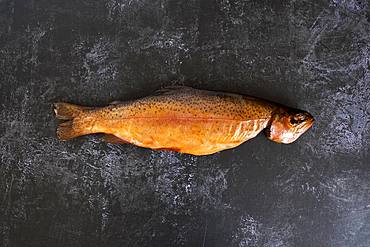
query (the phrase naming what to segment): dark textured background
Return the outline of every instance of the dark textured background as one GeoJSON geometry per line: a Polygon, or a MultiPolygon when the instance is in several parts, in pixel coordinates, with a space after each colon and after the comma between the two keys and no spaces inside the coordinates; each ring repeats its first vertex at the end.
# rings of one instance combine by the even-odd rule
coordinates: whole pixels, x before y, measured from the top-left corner
{"type": "Polygon", "coordinates": [[[370,104],[370,21],[369,2],[365,0],[334,1],[152,0],[0,0],[0,7],[0,207],[0,246],[266,246],[297,246],[370,247],[370,104]],[[99,106],[115,100],[127,100],[147,95],[166,85],[186,85],[204,89],[220,90],[258,96],[308,110],[316,117],[316,125],[293,145],[280,145],[269,141],[261,135],[237,148],[206,157],[196,157],[176,153],[153,151],[128,145],[114,145],[102,143],[97,136],[84,137],[65,143],[56,140],[55,133],[57,122],[54,118],[51,103],[57,101],[99,106]]]}

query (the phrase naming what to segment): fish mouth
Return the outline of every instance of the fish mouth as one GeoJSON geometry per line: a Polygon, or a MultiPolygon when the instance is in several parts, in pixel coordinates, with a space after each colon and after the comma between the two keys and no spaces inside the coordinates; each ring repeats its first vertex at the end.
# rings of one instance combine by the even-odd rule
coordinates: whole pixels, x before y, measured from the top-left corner
{"type": "Polygon", "coordinates": [[[312,116],[307,120],[308,128],[312,127],[313,123],[314,125],[315,120],[313,116],[312,116]]]}
{"type": "Polygon", "coordinates": [[[300,129],[297,131],[298,137],[310,129],[313,125],[315,121],[315,119],[311,118],[309,119],[307,119],[300,129]]]}
{"type": "Polygon", "coordinates": [[[314,123],[315,122],[315,118],[309,113],[308,112],[304,112],[305,120],[305,125],[307,128],[307,129],[311,127],[314,123]]]}

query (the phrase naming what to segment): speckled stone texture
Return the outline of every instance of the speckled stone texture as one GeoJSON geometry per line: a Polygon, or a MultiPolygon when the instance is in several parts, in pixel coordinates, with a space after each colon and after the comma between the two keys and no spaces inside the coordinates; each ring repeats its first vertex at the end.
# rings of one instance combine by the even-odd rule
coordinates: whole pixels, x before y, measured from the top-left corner
{"type": "Polygon", "coordinates": [[[0,8],[0,246],[196,246],[269,246],[293,247],[299,246],[370,247],[370,10],[370,3],[364,0],[300,1],[182,0],[1,0],[0,8]],[[292,145],[281,145],[271,142],[261,135],[235,149],[204,157],[198,157],[163,151],[153,151],[128,145],[103,144],[97,136],[88,136],[65,143],[57,141],[55,134],[57,123],[50,103],[64,101],[85,105],[101,106],[115,100],[128,100],[147,95],[166,85],[185,85],[205,89],[226,91],[257,96],[307,110],[316,117],[315,126],[292,145]]]}

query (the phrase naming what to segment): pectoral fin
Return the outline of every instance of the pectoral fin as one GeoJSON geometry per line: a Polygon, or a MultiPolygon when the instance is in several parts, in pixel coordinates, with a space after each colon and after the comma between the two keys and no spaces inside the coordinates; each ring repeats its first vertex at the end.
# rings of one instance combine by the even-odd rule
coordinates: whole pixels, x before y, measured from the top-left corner
{"type": "Polygon", "coordinates": [[[103,136],[102,140],[105,142],[113,144],[126,144],[130,143],[114,135],[107,134],[103,136]]]}

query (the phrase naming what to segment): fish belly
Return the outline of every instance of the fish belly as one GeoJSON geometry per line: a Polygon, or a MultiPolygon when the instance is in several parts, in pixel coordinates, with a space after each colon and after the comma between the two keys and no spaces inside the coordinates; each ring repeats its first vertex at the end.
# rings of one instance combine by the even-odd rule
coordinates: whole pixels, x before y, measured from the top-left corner
{"type": "Polygon", "coordinates": [[[138,146],[156,149],[163,149],[196,155],[202,155],[211,154],[226,149],[232,148],[237,146],[249,139],[255,137],[267,124],[265,120],[251,120],[243,121],[233,120],[211,119],[163,118],[136,118],[134,119],[128,119],[120,124],[120,126],[113,131],[113,134],[122,139],[138,146]]]}

